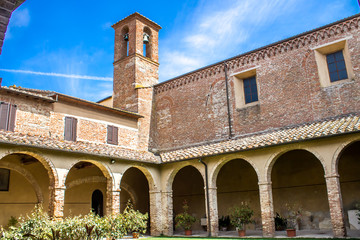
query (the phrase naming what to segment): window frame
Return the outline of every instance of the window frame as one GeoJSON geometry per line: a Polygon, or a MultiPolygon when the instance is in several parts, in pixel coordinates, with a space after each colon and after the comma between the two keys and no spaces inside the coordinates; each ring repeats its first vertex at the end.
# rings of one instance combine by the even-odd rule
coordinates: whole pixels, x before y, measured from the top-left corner
{"type": "Polygon", "coordinates": [[[110,144],[114,145],[118,145],[118,127],[116,126],[111,125],[107,125],[107,143],[110,144]]]}
{"type": "Polygon", "coordinates": [[[76,141],[77,139],[77,118],[68,116],[66,116],[64,120],[65,124],[64,131],[64,140],[71,141],[76,141]]]}
{"type": "Polygon", "coordinates": [[[311,48],[314,52],[318,71],[319,79],[321,87],[327,87],[347,82],[354,78],[354,74],[350,56],[347,41],[350,38],[343,38],[335,41],[318,46],[311,48]],[[345,79],[337,80],[332,82],[330,79],[330,75],[329,70],[327,59],[327,55],[332,54],[337,52],[341,50],[344,58],[345,66],[347,74],[347,78],[345,79]]]}
{"type": "Polygon", "coordinates": [[[2,130],[14,132],[15,130],[16,121],[16,117],[17,105],[1,101],[0,104],[0,130],[2,130]]]}
{"type": "Polygon", "coordinates": [[[233,79],[234,85],[234,89],[235,103],[236,109],[239,109],[256,105],[260,104],[259,96],[260,94],[258,81],[257,76],[257,70],[258,66],[256,67],[247,69],[243,71],[231,74],[231,76],[233,79]],[[255,77],[256,87],[257,97],[257,101],[253,101],[246,104],[245,93],[244,80],[248,79],[254,77],[255,77]]]}

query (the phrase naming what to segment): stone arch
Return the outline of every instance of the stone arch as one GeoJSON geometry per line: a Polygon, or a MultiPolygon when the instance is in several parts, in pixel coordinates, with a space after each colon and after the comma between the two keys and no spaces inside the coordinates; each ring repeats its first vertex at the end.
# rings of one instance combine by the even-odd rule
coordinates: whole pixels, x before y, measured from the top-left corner
{"type": "Polygon", "coordinates": [[[42,166],[46,169],[48,177],[49,177],[49,204],[48,208],[49,216],[53,217],[54,213],[55,203],[55,189],[60,186],[59,185],[59,180],[57,172],[52,162],[48,159],[38,153],[33,152],[28,150],[11,150],[6,153],[0,155],[0,160],[9,155],[16,154],[22,154],[31,156],[40,162],[42,166]]]}
{"type": "MultiPolygon", "coordinates": [[[[156,184],[154,179],[155,179],[151,172],[146,168],[141,166],[133,165],[131,165],[124,169],[122,176],[127,170],[133,167],[134,168],[136,168],[142,172],[145,176],[148,182],[149,186],[149,191],[153,191],[157,189],[158,188],[157,184],[156,184]]],[[[120,183],[121,185],[121,181],[120,179],[120,183]]]]}
{"type": "Polygon", "coordinates": [[[320,163],[324,171],[324,173],[325,177],[328,173],[328,169],[327,168],[324,160],[320,154],[313,150],[308,150],[310,149],[300,146],[295,146],[293,147],[288,147],[277,152],[271,155],[268,159],[265,166],[265,175],[263,179],[261,181],[259,178],[259,182],[262,181],[271,182],[271,175],[272,169],[275,163],[279,157],[288,152],[295,150],[301,150],[306,151],[310,153],[316,157],[316,158],[320,163]]]}
{"type": "Polygon", "coordinates": [[[41,189],[39,185],[33,176],[30,172],[22,168],[17,165],[13,164],[9,162],[0,162],[0,168],[5,168],[10,170],[15,171],[22,175],[33,187],[38,200],[38,203],[42,203],[44,200],[43,195],[41,189]]]}
{"type": "Polygon", "coordinates": [[[241,159],[245,161],[251,165],[255,171],[259,181],[260,181],[260,174],[258,169],[256,165],[249,159],[242,155],[238,156],[233,156],[229,155],[231,156],[225,156],[221,158],[217,161],[217,163],[211,172],[209,177],[210,181],[209,183],[211,187],[215,187],[216,185],[217,177],[222,167],[227,163],[233,160],[237,159],[241,159]]]}
{"type": "Polygon", "coordinates": [[[333,155],[333,158],[331,164],[331,169],[329,174],[336,175],[338,175],[338,168],[339,160],[342,154],[347,148],[347,147],[356,142],[360,141],[360,137],[354,137],[356,138],[351,138],[351,139],[346,141],[342,143],[341,144],[336,150],[333,155]]]}
{"type": "Polygon", "coordinates": [[[84,183],[93,183],[106,182],[106,180],[104,181],[102,177],[94,176],[92,177],[88,177],[72,181],[68,183],[66,183],[66,189],[69,189],[75,187],[84,183]]]}
{"type": "Polygon", "coordinates": [[[79,160],[73,163],[70,167],[65,179],[65,182],[66,186],[70,185],[70,188],[85,183],[93,183],[98,182],[99,178],[95,178],[91,177],[85,179],[81,179],[75,180],[72,182],[68,183],[68,178],[71,171],[75,166],[76,165],[82,162],[86,163],[90,163],[92,164],[100,170],[103,175],[106,179],[106,201],[105,205],[106,213],[108,214],[112,212],[112,206],[113,202],[112,200],[113,180],[114,178],[112,173],[108,166],[101,162],[95,160],[85,159],[79,159],[79,160]]]}
{"type": "Polygon", "coordinates": [[[172,170],[167,176],[165,182],[167,183],[165,188],[167,192],[172,192],[172,187],[174,179],[177,173],[183,168],[189,166],[191,166],[198,170],[202,177],[204,182],[204,187],[205,185],[205,177],[204,172],[200,170],[198,166],[194,165],[191,164],[187,162],[183,162],[173,169],[172,170]]]}

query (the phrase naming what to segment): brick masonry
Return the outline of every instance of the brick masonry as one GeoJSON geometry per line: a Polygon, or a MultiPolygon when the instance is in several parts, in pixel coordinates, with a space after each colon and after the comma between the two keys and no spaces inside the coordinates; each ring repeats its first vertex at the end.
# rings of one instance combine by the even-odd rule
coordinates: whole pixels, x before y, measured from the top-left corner
{"type": "MultiPolygon", "coordinates": [[[[358,29],[359,23],[359,17],[292,39],[224,61],[228,66],[230,109],[231,125],[234,137],[274,128],[289,126],[354,112],[360,111],[360,81],[358,73],[353,78],[329,87],[321,87],[313,48],[342,39],[346,37],[353,69],[358,69],[360,62],[360,48],[359,44],[360,36],[358,29]],[[235,101],[234,81],[237,79],[231,75],[255,68],[259,100],[258,104],[251,104],[242,108],[236,108],[235,101]]],[[[226,139],[229,137],[226,99],[224,63],[219,63],[214,65],[157,85],[155,89],[155,102],[151,135],[151,148],[158,150],[166,150],[226,139]]]]}

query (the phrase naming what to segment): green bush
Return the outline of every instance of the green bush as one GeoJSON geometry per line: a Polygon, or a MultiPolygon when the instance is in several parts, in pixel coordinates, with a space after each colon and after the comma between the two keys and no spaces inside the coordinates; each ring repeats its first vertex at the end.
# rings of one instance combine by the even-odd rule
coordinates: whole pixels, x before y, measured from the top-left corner
{"type": "Polygon", "coordinates": [[[251,219],[254,213],[252,209],[245,203],[243,203],[239,206],[235,206],[229,209],[230,223],[234,226],[239,230],[244,230],[245,224],[251,223],[252,221],[252,219],[251,219]]]}
{"type": "Polygon", "coordinates": [[[176,225],[174,225],[178,228],[180,227],[184,229],[185,230],[191,230],[193,224],[195,223],[197,219],[188,213],[189,206],[188,205],[186,201],[186,199],[183,204],[183,208],[184,212],[176,215],[175,219],[176,225]]]}
{"type": "MultiPolygon", "coordinates": [[[[99,240],[105,238],[114,239],[121,238],[129,232],[136,231],[145,233],[147,224],[147,214],[142,214],[132,208],[132,206],[128,205],[123,214],[116,214],[109,216],[101,217],[91,212],[84,216],[80,216],[70,217],[59,220],[53,220],[49,218],[47,214],[43,212],[41,206],[36,206],[32,212],[28,216],[15,219],[18,223],[14,226],[9,226],[6,230],[0,227],[0,239],[9,240],[15,240],[20,239],[29,240],[83,240],[88,239],[99,240]]],[[[14,219],[11,221],[15,223],[14,219]]]]}

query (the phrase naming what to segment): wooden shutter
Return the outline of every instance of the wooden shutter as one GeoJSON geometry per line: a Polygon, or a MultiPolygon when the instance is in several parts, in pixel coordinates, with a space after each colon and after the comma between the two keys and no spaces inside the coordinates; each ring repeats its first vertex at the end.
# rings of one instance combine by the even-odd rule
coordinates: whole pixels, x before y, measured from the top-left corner
{"type": "Polygon", "coordinates": [[[0,108],[0,129],[7,130],[8,128],[8,122],[9,106],[10,104],[2,102],[1,101],[0,108]]]}
{"type": "Polygon", "coordinates": [[[118,127],[113,127],[113,144],[118,145],[118,127]]]}
{"type": "Polygon", "coordinates": [[[118,143],[118,128],[114,126],[108,125],[107,128],[107,143],[117,145],[118,143]]]}
{"type": "Polygon", "coordinates": [[[65,124],[64,135],[64,139],[70,141],[76,141],[76,135],[77,123],[77,119],[72,117],[65,117],[65,124]]]}
{"type": "Polygon", "coordinates": [[[113,136],[113,126],[108,125],[107,128],[107,142],[108,144],[112,144],[113,136]]]}
{"type": "Polygon", "coordinates": [[[77,133],[77,120],[76,118],[72,118],[72,141],[76,141],[77,133]]]}
{"type": "Polygon", "coordinates": [[[16,113],[17,106],[15,105],[10,105],[9,110],[10,110],[8,116],[8,129],[6,130],[10,131],[14,131],[15,127],[16,113]]]}

